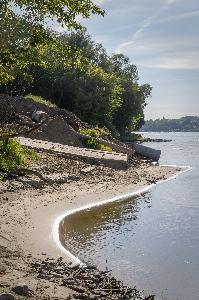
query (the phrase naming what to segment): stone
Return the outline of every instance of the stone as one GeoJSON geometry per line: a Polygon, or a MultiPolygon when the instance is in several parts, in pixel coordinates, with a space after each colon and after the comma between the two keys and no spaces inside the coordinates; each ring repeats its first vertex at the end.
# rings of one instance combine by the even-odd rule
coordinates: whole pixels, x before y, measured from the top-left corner
{"type": "Polygon", "coordinates": [[[80,286],[77,286],[73,285],[75,286],[68,285],[67,287],[75,291],[76,292],[81,293],[83,293],[87,290],[85,288],[80,286]]]}
{"type": "Polygon", "coordinates": [[[89,299],[88,296],[88,294],[84,293],[78,293],[80,294],[76,293],[72,295],[74,296],[73,297],[76,299],[89,299]]]}
{"type": "Polygon", "coordinates": [[[0,287],[9,287],[11,285],[6,282],[1,282],[0,285],[0,287]]]}
{"type": "Polygon", "coordinates": [[[99,298],[95,295],[93,294],[89,296],[90,300],[97,300],[99,298]]]}
{"type": "Polygon", "coordinates": [[[32,120],[37,123],[42,123],[47,120],[47,114],[45,112],[41,111],[34,111],[32,114],[32,120]]]}
{"type": "Polygon", "coordinates": [[[26,285],[18,285],[20,286],[16,286],[11,290],[14,292],[19,295],[23,296],[27,296],[29,291],[28,286],[26,285]]]}
{"type": "Polygon", "coordinates": [[[0,294],[0,300],[16,300],[16,299],[12,294],[4,293],[5,294],[0,294]]]}
{"type": "Polygon", "coordinates": [[[82,174],[86,174],[94,170],[95,169],[97,168],[94,166],[90,166],[88,167],[87,167],[83,169],[80,171],[82,174]]]}

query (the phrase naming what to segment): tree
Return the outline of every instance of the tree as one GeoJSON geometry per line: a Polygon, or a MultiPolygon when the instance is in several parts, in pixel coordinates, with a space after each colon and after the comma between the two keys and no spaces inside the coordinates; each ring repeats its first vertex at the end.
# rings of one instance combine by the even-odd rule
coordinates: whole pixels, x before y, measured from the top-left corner
{"type": "Polygon", "coordinates": [[[48,60],[48,67],[33,68],[32,75],[34,79],[32,92],[51,100],[61,107],[72,111],[85,121],[94,125],[105,126],[115,134],[125,135],[129,134],[132,130],[137,130],[143,125],[144,119],[144,109],[146,105],[146,99],[150,96],[152,88],[149,84],[138,85],[138,74],[137,67],[129,62],[129,58],[121,54],[109,57],[101,44],[96,44],[91,38],[85,30],[69,34],[63,34],[58,36],[62,44],[67,46],[70,50],[67,58],[67,62],[71,61],[69,65],[63,64],[64,56],[57,55],[52,51],[48,51],[47,62],[48,60]],[[81,63],[77,64],[79,56],[81,63]]]}
{"type": "Polygon", "coordinates": [[[152,89],[149,84],[139,85],[138,82],[138,71],[136,66],[130,63],[129,58],[122,54],[117,54],[112,56],[111,60],[112,64],[112,69],[115,74],[120,78],[120,83],[123,89],[122,98],[122,104],[116,112],[113,118],[113,123],[120,135],[124,136],[128,135],[131,131],[140,129],[144,122],[144,109],[146,105],[146,100],[151,94],[152,89]]]}
{"type": "Polygon", "coordinates": [[[58,22],[63,26],[65,26],[69,29],[81,29],[82,27],[77,20],[77,16],[81,16],[84,18],[89,18],[91,14],[97,14],[104,15],[104,11],[101,9],[90,0],[48,0],[50,1],[44,0],[2,0],[0,7],[1,14],[5,14],[9,11],[17,11],[16,15],[19,15],[22,19],[27,21],[33,25],[40,25],[45,29],[45,22],[50,19],[58,22]]]}
{"type": "Polygon", "coordinates": [[[121,77],[127,79],[128,79],[132,82],[137,82],[139,78],[138,75],[138,71],[136,66],[132,64],[130,64],[130,61],[128,57],[121,53],[120,54],[116,54],[111,57],[112,66],[113,72],[117,74],[121,77]]]}
{"type": "MultiPolygon", "coordinates": [[[[82,29],[81,25],[77,20],[76,16],[82,16],[83,18],[87,18],[92,14],[104,15],[104,11],[101,9],[90,0],[49,0],[2,0],[0,6],[0,21],[1,25],[0,34],[1,43],[0,52],[0,84],[7,83],[17,78],[19,74],[28,80],[28,70],[30,65],[45,65],[44,55],[47,49],[57,49],[62,54],[63,50],[62,46],[56,38],[56,36],[52,34],[48,25],[50,20],[61,24],[61,26],[66,26],[67,30],[78,29],[82,29]]],[[[64,52],[67,53],[67,48],[64,48],[64,52]]]]}

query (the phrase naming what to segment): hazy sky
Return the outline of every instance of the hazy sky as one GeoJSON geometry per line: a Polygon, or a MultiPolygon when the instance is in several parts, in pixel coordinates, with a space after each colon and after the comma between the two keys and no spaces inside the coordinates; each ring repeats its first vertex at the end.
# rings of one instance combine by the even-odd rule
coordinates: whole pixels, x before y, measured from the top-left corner
{"type": "Polygon", "coordinates": [[[164,117],[176,118],[186,115],[199,115],[199,0],[95,0],[95,2],[105,9],[107,14],[104,18],[99,16],[93,16],[88,20],[80,22],[85,25],[95,41],[102,43],[107,50],[109,54],[122,52],[128,56],[133,64],[137,65],[140,79],[140,83],[150,83],[153,87],[152,98],[148,99],[148,105],[145,111],[146,119],[164,117]]]}

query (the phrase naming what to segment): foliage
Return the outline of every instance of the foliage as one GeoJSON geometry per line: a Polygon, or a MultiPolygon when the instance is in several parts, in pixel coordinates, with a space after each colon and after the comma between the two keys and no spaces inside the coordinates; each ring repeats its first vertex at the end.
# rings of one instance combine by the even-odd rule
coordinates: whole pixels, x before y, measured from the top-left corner
{"type": "Polygon", "coordinates": [[[72,28],[78,29],[82,28],[80,24],[77,20],[77,17],[80,16],[84,18],[88,18],[92,14],[99,14],[104,15],[104,11],[102,10],[90,0],[61,0],[63,1],[55,0],[48,1],[38,0],[3,0],[1,4],[1,11],[6,13],[10,8],[14,6],[15,10],[18,10],[23,20],[28,18],[30,23],[37,24],[42,24],[44,27],[44,22],[50,19],[50,20],[59,22],[63,26],[67,26],[68,29],[74,29],[72,28]]]}
{"type": "Polygon", "coordinates": [[[193,131],[198,132],[199,130],[199,117],[195,116],[187,116],[177,119],[167,119],[165,118],[153,120],[149,120],[145,122],[144,126],[142,126],[141,131],[152,131],[157,132],[155,131],[161,132],[159,131],[170,132],[186,132],[193,131]]]}
{"type": "Polygon", "coordinates": [[[60,107],[65,108],[73,112],[84,121],[94,125],[105,126],[111,130],[112,125],[113,115],[121,104],[121,97],[122,89],[116,76],[106,72],[101,67],[90,67],[90,69],[86,71],[74,70],[71,69],[65,70],[61,67],[57,69],[52,69],[35,71],[35,82],[33,91],[31,92],[39,94],[46,98],[50,99],[60,107]]]}
{"type": "MultiPolygon", "coordinates": [[[[79,131],[81,134],[91,136],[91,137],[102,138],[108,133],[106,129],[97,127],[96,128],[88,129],[80,129],[79,131]]],[[[112,151],[112,148],[109,147],[101,144],[94,139],[90,138],[85,141],[86,146],[89,148],[100,150],[107,151],[112,151]]]]}
{"type": "Polygon", "coordinates": [[[27,165],[31,159],[35,159],[37,156],[33,150],[28,150],[23,147],[20,143],[13,139],[10,139],[7,138],[0,140],[0,170],[5,171],[3,172],[15,171],[21,167],[23,167],[27,165]]]}
{"type": "Polygon", "coordinates": [[[43,104],[49,107],[57,107],[56,104],[53,103],[43,98],[43,97],[30,94],[27,95],[23,97],[26,99],[30,99],[35,102],[38,103],[43,104]]]}
{"type": "Polygon", "coordinates": [[[74,56],[81,52],[83,68],[77,66],[64,66],[59,59],[53,60],[49,52],[48,59],[53,62],[48,64],[51,66],[47,68],[35,68],[32,70],[34,79],[33,87],[31,91],[48,99],[55,103],[60,107],[65,108],[73,112],[84,121],[101,127],[105,126],[111,131],[114,136],[126,136],[133,130],[137,130],[142,126],[144,118],[144,109],[146,105],[146,99],[150,96],[152,87],[148,84],[142,85],[138,85],[138,72],[136,66],[131,64],[126,56],[119,54],[109,57],[102,45],[94,43],[86,31],[76,33],[60,35],[60,40],[70,46],[70,48],[74,56]]]}
{"type": "MultiPolygon", "coordinates": [[[[107,127],[114,136],[126,136],[133,130],[138,130],[144,123],[144,109],[146,105],[146,99],[150,96],[152,88],[149,84],[140,85],[137,67],[130,63],[129,58],[122,54],[116,54],[110,57],[101,44],[96,44],[78,22],[76,17],[80,15],[86,18],[92,13],[103,15],[103,11],[90,0],[53,0],[49,1],[37,0],[14,0],[10,6],[11,0],[4,0],[0,7],[0,37],[2,46],[0,50],[0,92],[14,95],[30,93],[48,99],[59,107],[67,109],[73,112],[84,121],[96,126],[107,127]],[[60,34],[53,32],[47,26],[50,20],[56,20],[68,29],[81,29],[67,34],[60,34]]],[[[34,99],[34,101],[40,101],[39,97],[34,99]]],[[[49,106],[49,103],[44,103],[49,106]]]]}
{"type": "Polygon", "coordinates": [[[149,84],[139,85],[138,82],[139,77],[138,76],[138,72],[137,67],[129,63],[129,58],[122,54],[116,54],[111,57],[113,71],[116,73],[120,80],[120,83],[123,89],[123,92],[121,97],[123,101],[121,106],[116,112],[114,116],[113,122],[116,128],[119,132],[122,137],[127,136],[133,130],[138,130],[142,126],[144,118],[144,109],[146,105],[146,100],[151,94],[152,89],[149,84]]]}
{"type": "Polygon", "coordinates": [[[19,76],[27,81],[33,80],[29,73],[29,68],[33,65],[41,65],[46,66],[46,53],[51,50],[57,53],[61,56],[64,52],[66,57],[68,52],[70,52],[70,48],[64,46],[57,40],[56,35],[51,32],[50,24],[54,24],[57,22],[63,27],[65,26],[68,30],[75,29],[82,29],[82,27],[77,20],[78,15],[84,18],[87,18],[92,14],[104,15],[104,11],[101,9],[90,0],[53,0],[49,1],[37,0],[3,0],[0,4],[0,21],[1,25],[0,32],[1,45],[0,54],[0,84],[6,84],[14,80],[17,80],[19,76]]]}

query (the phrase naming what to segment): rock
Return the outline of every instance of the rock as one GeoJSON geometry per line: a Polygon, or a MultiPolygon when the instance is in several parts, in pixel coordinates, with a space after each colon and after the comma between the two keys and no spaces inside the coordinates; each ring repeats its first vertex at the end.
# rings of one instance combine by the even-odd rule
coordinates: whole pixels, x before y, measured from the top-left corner
{"type": "Polygon", "coordinates": [[[37,278],[44,279],[48,279],[47,275],[45,274],[41,274],[40,272],[37,276],[37,278]]]}
{"type": "Polygon", "coordinates": [[[63,271],[63,267],[62,266],[58,266],[58,268],[57,266],[55,270],[58,272],[63,271]]]}
{"type": "Polygon", "coordinates": [[[103,297],[106,297],[107,295],[107,293],[103,291],[101,293],[100,291],[100,295],[103,297]]]}
{"type": "Polygon", "coordinates": [[[23,296],[27,296],[29,292],[28,286],[26,285],[20,285],[22,286],[18,285],[20,286],[16,286],[11,290],[14,292],[19,295],[23,296]]]}
{"type": "Polygon", "coordinates": [[[81,170],[80,173],[85,174],[86,174],[94,170],[95,169],[97,168],[94,166],[90,166],[88,167],[87,167],[81,170]]]}
{"type": "Polygon", "coordinates": [[[70,279],[66,279],[64,280],[63,280],[62,284],[65,286],[71,285],[71,286],[75,284],[75,280],[70,279]]]}
{"type": "Polygon", "coordinates": [[[73,297],[76,299],[88,299],[88,294],[82,293],[78,293],[80,294],[73,294],[73,297]]]}
{"type": "Polygon", "coordinates": [[[66,287],[71,288],[69,289],[76,291],[74,292],[83,293],[86,291],[85,288],[84,288],[80,286],[77,286],[69,285],[66,287]]]}
{"type": "Polygon", "coordinates": [[[78,176],[74,175],[70,175],[69,174],[68,179],[73,181],[77,181],[81,178],[78,176]]]}
{"type": "Polygon", "coordinates": [[[55,273],[57,272],[51,272],[51,276],[55,278],[61,278],[64,277],[60,274],[55,273]]]}
{"type": "Polygon", "coordinates": [[[95,295],[91,295],[89,296],[90,300],[97,300],[99,298],[95,295]]]}
{"type": "Polygon", "coordinates": [[[9,287],[11,285],[6,282],[1,282],[0,285],[0,287],[9,287]]]}
{"type": "Polygon", "coordinates": [[[4,293],[5,294],[0,294],[0,300],[16,300],[16,299],[12,294],[4,293]]]}
{"type": "Polygon", "coordinates": [[[75,264],[72,266],[71,267],[72,270],[78,270],[80,268],[80,264],[78,263],[76,264],[75,264]]]}
{"type": "Polygon", "coordinates": [[[41,111],[34,111],[32,114],[32,120],[37,123],[44,123],[42,122],[46,121],[47,117],[47,114],[45,112],[41,111]]]}

